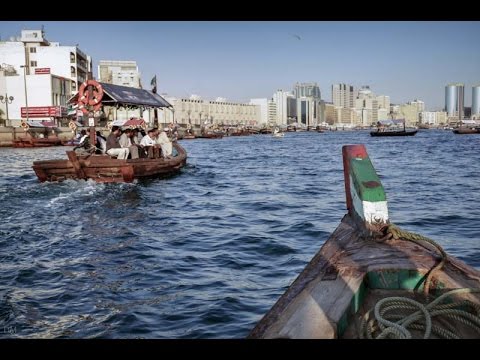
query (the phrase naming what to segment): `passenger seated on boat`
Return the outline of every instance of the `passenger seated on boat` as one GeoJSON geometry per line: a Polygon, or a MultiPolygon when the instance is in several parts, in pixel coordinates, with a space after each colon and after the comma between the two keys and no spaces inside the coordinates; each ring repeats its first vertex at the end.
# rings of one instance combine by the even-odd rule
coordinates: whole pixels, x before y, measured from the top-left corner
{"type": "Polygon", "coordinates": [[[132,140],[131,140],[133,133],[132,135],[132,130],[128,128],[123,133],[120,137],[119,142],[120,146],[123,148],[128,148],[130,153],[130,157],[133,159],[138,159],[139,157],[138,148],[134,145],[132,144],[132,140]]]}
{"type": "Polygon", "coordinates": [[[129,148],[122,148],[119,143],[119,139],[121,131],[118,126],[112,126],[111,132],[107,139],[106,144],[106,153],[113,157],[117,157],[117,159],[127,159],[129,152],[129,148]]]}
{"type": "Polygon", "coordinates": [[[82,136],[81,140],[77,146],[75,146],[73,150],[78,154],[76,155],[83,156],[95,153],[96,147],[91,144],[89,130],[87,131],[83,130],[81,131],[86,133],[82,136]]]}
{"type": "Polygon", "coordinates": [[[147,135],[144,136],[141,141],[140,144],[147,153],[147,157],[150,158],[154,158],[156,154],[158,158],[158,154],[160,146],[157,144],[156,139],[156,129],[152,129],[148,131],[147,135]]]}
{"type": "Polygon", "coordinates": [[[156,134],[157,134],[156,139],[156,143],[161,147],[162,151],[162,156],[165,158],[170,158],[172,155],[173,148],[172,143],[169,138],[165,131],[160,129],[155,128],[156,134]]]}
{"type": "Polygon", "coordinates": [[[101,135],[100,131],[97,131],[96,134],[96,145],[97,149],[96,153],[99,154],[105,154],[106,152],[106,139],[101,135]]]}

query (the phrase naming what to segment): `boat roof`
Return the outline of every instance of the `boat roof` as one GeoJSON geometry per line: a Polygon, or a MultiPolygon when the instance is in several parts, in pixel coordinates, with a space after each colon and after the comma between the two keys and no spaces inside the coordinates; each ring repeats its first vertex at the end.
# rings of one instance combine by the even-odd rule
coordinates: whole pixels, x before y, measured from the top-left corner
{"type": "MultiPolygon", "coordinates": [[[[103,105],[122,107],[137,107],[154,108],[173,107],[170,103],[161,96],[148,90],[129,87],[99,82],[102,86],[104,93],[102,100],[103,105]]],[[[78,103],[78,93],[68,100],[69,103],[78,103]]]]}
{"type": "Polygon", "coordinates": [[[379,120],[377,124],[380,125],[394,125],[403,124],[405,121],[405,119],[387,119],[383,120],[379,120]]]}

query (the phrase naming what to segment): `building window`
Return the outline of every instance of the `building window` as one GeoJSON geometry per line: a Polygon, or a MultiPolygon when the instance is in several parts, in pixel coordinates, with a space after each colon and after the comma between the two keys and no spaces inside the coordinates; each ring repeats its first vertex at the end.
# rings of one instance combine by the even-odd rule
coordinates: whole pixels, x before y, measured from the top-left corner
{"type": "Polygon", "coordinates": [[[72,52],[70,52],[70,59],[71,63],[75,63],[76,62],[75,58],[75,54],[72,52]]]}
{"type": "Polygon", "coordinates": [[[76,70],[74,66],[71,66],[71,76],[76,76],[76,70]]]}
{"type": "Polygon", "coordinates": [[[31,61],[30,64],[31,67],[37,67],[37,61],[31,61]]]}
{"type": "Polygon", "coordinates": [[[72,82],[72,91],[76,91],[76,83],[74,82],[72,82]]]}
{"type": "Polygon", "coordinates": [[[35,47],[31,47],[29,48],[30,52],[31,53],[36,53],[36,48],[35,47]]]}

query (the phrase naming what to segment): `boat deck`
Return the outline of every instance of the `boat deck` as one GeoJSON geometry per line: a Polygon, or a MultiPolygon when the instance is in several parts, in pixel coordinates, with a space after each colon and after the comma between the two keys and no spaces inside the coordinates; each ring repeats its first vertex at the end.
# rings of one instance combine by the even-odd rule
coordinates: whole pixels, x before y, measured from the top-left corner
{"type": "MultiPolygon", "coordinates": [[[[345,334],[352,337],[352,330],[346,332],[351,323],[352,315],[358,312],[371,290],[384,290],[390,294],[395,290],[412,291],[420,282],[419,291],[423,290],[423,284],[421,280],[425,278],[425,274],[438,263],[440,259],[436,251],[427,249],[410,241],[390,240],[380,243],[362,237],[350,216],[346,215],[334,232],[298,277],[270,310],[259,322],[249,335],[250,338],[339,338],[345,334]]],[[[435,275],[430,288],[434,294],[444,291],[461,288],[480,288],[480,272],[469,267],[459,260],[449,257],[443,269],[435,275]]],[[[465,294],[463,298],[480,303],[478,294],[465,294]]],[[[376,295],[364,305],[369,308],[376,295]]]]}
{"type": "MultiPolygon", "coordinates": [[[[356,313],[350,316],[348,320],[348,325],[344,332],[340,338],[345,339],[361,339],[361,328],[364,315],[370,310],[374,309],[376,303],[382,299],[389,297],[402,297],[412,299],[418,302],[423,303],[425,300],[422,294],[408,290],[398,289],[400,290],[384,289],[369,289],[362,304],[356,313]]],[[[452,331],[462,339],[478,339],[478,333],[474,332],[471,328],[459,322],[451,321],[446,322],[445,319],[441,320],[437,318],[432,318],[432,324],[452,331]]],[[[412,338],[417,339],[423,339],[424,336],[424,332],[419,330],[411,330],[412,338]]],[[[438,339],[442,338],[433,333],[432,333],[429,338],[434,339],[438,339]]]]}

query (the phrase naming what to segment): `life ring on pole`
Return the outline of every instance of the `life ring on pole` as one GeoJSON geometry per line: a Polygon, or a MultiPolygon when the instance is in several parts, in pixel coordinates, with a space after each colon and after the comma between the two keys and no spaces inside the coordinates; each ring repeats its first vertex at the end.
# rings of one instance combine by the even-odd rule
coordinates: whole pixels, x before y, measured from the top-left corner
{"type": "Polygon", "coordinates": [[[103,97],[104,92],[101,84],[94,80],[88,80],[83,82],[79,89],[78,96],[78,102],[86,105],[90,105],[94,106],[100,103],[103,97]],[[89,85],[94,87],[93,92],[93,97],[89,100],[89,91],[86,89],[89,85]]]}
{"type": "Polygon", "coordinates": [[[70,121],[68,126],[69,126],[70,129],[74,132],[76,131],[77,127],[77,125],[72,121],[70,121]]]}
{"type": "Polygon", "coordinates": [[[29,130],[29,126],[28,123],[27,123],[23,121],[21,123],[21,127],[25,130],[23,131],[27,131],[29,130]]]}

